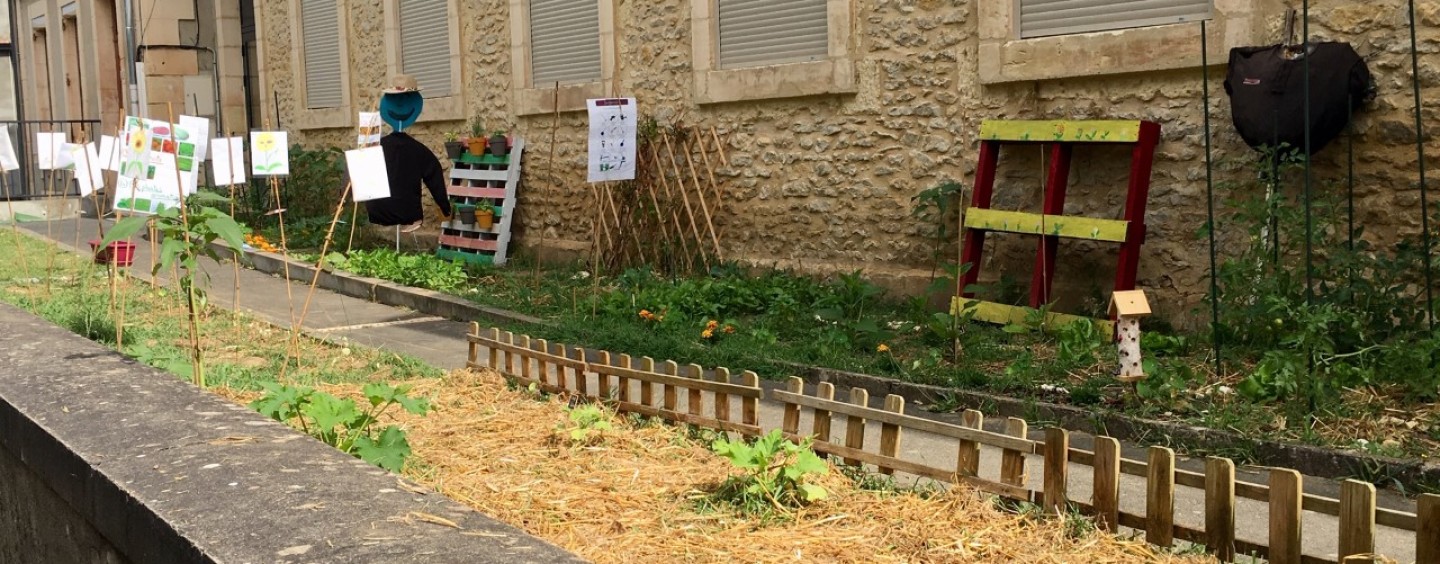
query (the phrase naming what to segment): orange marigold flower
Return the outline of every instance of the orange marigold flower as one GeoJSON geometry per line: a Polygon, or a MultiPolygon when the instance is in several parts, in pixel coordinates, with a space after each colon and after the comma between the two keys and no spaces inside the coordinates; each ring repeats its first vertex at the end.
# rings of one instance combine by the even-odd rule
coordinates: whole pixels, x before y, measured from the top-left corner
{"type": "Polygon", "coordinates": [[[726,325],[723,330],[724,333],[729,334],[733,334],[736,330],[734,326],[730,325],[726,325]]]}
{"type": "Polygon", "coordinates": [[[713,338],[714,334],[713,329],[707,329],[701,332],[701,336],[705,339],[709,339],[713,338]]]}
{"type": "Polygon", "coordinates": [[[886,352],[890,351],[890,347],[886,344],[882,343],[876,347],[877,352],[886,352]]]}
{"type": "Polygon", "coordinates": [[[655,317],[650,311],[646,310],[641,310],[638,314],[640,318],[647,320],[651,320],[655,317]]]}
{"type": "Polygon", "coordinates": [[[713,329],[717,327],[718,325],[718,321],[714,320],[709,320],[705,326],[709,329],[713,329]]]}

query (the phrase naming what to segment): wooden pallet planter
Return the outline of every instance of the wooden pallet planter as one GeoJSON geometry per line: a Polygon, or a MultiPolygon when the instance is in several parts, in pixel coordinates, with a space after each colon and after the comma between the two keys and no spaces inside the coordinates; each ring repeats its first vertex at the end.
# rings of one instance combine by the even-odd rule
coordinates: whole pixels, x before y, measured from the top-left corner
{"type": "MultiPolygon", "coordinates": [[[[1416,563],[1440,564],[1440,495],[1420,495],[1415,513],[1375,507],[1374,486],[1354,480],[1344,481],[1339,499],[1305,493],[1299,472],[1272,468],[1267,485],[1235,479],[1235,463],[1225,458],[1209,458],[1204,473],[1177,469],[1173,450],[1151,446],[1144,461],[1122,457],[1118,440],[1096,436],[1093,451],[1070,447],[1068,433],[1060,428],[1047,428],[1043,442],[1028,439],[1028,423],[1018,418],[1006,419],[1003,433],[983,430],[984,414],[967,410],[957,425],[905,414],[903,398],[888,395],[881,408],[870,407],[868,391],[852,387],[844,400],[836,399],[834,385],[820,382],[807,394],[805,380],[791,377],[783,390],[770,391],[767,398],[782,405],[781,432],[795,441],[813,437],[812,447],[820,453],[871,466],[883,473],[905,473],[951,483],[961,483],[1007,499],[1037,504],[1053,515],[1072,507],[1094,517],[1099,527],[1113,532],[1122,526],[1144,532],[1148,543],[1169,548],[1176,540],[1202,545],[1225,562],[1242,555],[1263,558],[1278,564],[1337,563],[1337,559],[1304,554],[1303,510],[1337,517],[1341,557],[1368,554],[1374,549],[1377,526],[1414,532],[1416,563]],[[954,439],[957,463],[951,469],[904,458],[901,443],[909,431],[954,439]],[[1236,538],[1236,501],[1241,499],[1260,501],[1268,508],[1268,540],[1259,542],[1236,538]],[[1189,526],[1175,523],[1175,491],[1178,486],[1205,491],[1204,526],[1189,526]],[[1089,467],[1094,485],[1088,496],[1072,494],[1066,484],[1073,465],[1089,467]],[[981,476],[983,447],[999,450],[999,473],[981,476]],[[1144,513],[1125,511],[1121,499],[1144,496],[1144,513]],[[1026,464],[1043,469],[1039,489],[1031,487],[1026,464]],[[1144,488],[1120,487],[1123,474],[1144,479],[1144,488]],[[866,444],[866,425],[879,425],[879,443],[866,444]],[[812,422],[808,430],[800,428],[807,412],[812,422]]],[[[551,393],[577,394],[594,401],[612,402],[620,411],[660,417],[676,422],[753,435],[769,432],[759,424],[758,403],[766,397],[754,372],[741,373],[738,384],[729,371],[601,352],[588,361],[585,350],[492,329],[483,332],[473,323],[469,336],[469,367],[492,369],[551,393]],[[740,421],[731,413],[739,403],[740,421]]]]}
{"type": "Polygon", "coordinates": [[[763,396],[758,376],[749,370],[734,376],[725,367],[708,370],[694,364],[682,366],[672,361],[657,362],[647,357],[638,358],[601,352],[595,361],[588,361],[584,349],[492,329],[482,335],[477,324],[471,324],[469,367],[496,369],[508,377],[550,393],[582,396],[591,401],[606,402],[622,412],[662,418],[671,421],[753,436],[760,434],[758,403],[763,396]],[[481,347],[488,350],[488,361],[482,362],[478,354],[481,347]],[[684,412],[679,409],[679,396],[687,398],[684,412]]]}
{"type": "Polygon", "coordinates": [[[441,258],[479,264],[504,265],[508,259],[508,252],[522,169],[521,163],[525,144],[524,140],[517,137],[513,141],[508,154],[504,156],[485,155],[478,157],[468,154],[453,162],[448,190],[452,206],[469,205],[492,208],[496,215],[491,229],[482,229],[474,224],[462,224],[457,217],[442,225],[437,255],[441,258]]]}

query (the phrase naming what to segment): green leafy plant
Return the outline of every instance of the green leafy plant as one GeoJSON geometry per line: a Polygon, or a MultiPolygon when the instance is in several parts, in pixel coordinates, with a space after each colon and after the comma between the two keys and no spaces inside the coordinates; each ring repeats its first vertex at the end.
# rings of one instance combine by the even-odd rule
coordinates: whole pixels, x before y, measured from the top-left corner
{"type": "Polygon", "coordinates": [[[348,257],[332,253],[326,262],[335,268],[348,271],[363,276],[378,278],[404,285],[420,287],[443,292],[456,292],[465,287],[469,277],[461,263],[442,259],[429,254],[402,254],[389,249],[353,251],[348,257]]]}
{"type": "Polygon", "coordinates": [[[395,405],[414,415],[425,415],[430,409],[429,400],[409,397],[411,387],[407,385],[392,386],[381,383],[369,383],[361,390],[369,405],[362,408],[352,399],[344,399],[307,387],[295,387],[273,383],[263,383],[264,395],[248,405],[268,417],[297,427],[302,431],[344,452],[393,472],[399,472],[412,453],[405,431],[396,425],[380,426],[381,417],[395,405]]]}
{"type": "Polygon", "coordinates": [[[192,381],[199,386],[205,386],[205,377],[200,332],[200,313],[205,307],[205,294],[197,279],[209,277],[200,266],[200,259],[207,258],[218,262],[222,259],[209,243],[220,238],[233,249],[243,249],[243,230],[232,217],[216,208],[206,205],[227,203],[229,199],[206,192],[197,192],[188,196],[180,207],[166,209],[153,216],[132,216],[115,223],[98,247],[107,248],[113,242],[130,238],[150,224],[162,240],[159,251],[160,255],[152,274],[178,266],[181,272],[178,282],[181,290],[186,296],[186,307],[189,314],[193,372],[192,381]]]}
{"type": "Polygon", "coordinates": [[[587,404],[566,409],[570,426],[560,429],[567,433],[572,443],[587,444],[591,442],[602,433],[613,429],[609,420],[611,415],[598,405],[592,404],[587,404]]]}
{"type": "Polygon", "coordinates": [[[469,126],[471,133],[471,138],[480,138],[484,135],[485,129],[484,123],[482,117],[477,114],[470,119],[469,126]]]}
{"type": "Polygon", "coordinates": [[[912,198],[912,217],[927,224],[930,230],[929,235],[933,242],[932,253],[932,267],[931,280],[935,278],[942,253],[942,246],[951,236],[950,229],[952,212],[959,207],[959,198],[963,191],[962,185],[952,181],[945,181],[931,188],[922,191],[912,198]]]}
{"type": "Polygon", "coordinates": [[[1080,367],[1093,365],[1096,361],[1096,354],[1104,344],[1104,340],[1094,322],[1089,319],[1081,318],[1060,327],[1056,332],[1058,362],[1063,366],[1070,367],[1080,367]]]}
{"type": "Polygon", "coordinates": [[[746,515],[768,515],[775,511],[787,513],[794,508],[827,498],[829,492],[819,485],[806,483],[810,477],[823,475],[828,472],[828,465],[813,452],[808,439],[799,444],[787,440],[778,429],[750,443],[721,439],[714,442],[712,449],[719,455],[729,460],[743,474],[729,478],[712,496],[713,499],[731,505],[746,515]]]}

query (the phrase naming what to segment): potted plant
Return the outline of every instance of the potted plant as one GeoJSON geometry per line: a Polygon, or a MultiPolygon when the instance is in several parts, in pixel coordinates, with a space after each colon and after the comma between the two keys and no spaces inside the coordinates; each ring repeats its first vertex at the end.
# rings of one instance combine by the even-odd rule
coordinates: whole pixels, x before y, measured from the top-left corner
{"type": "Polygon", "coordinates": [[[468,149],[470,154],[477,158],[482,157],[486,150],[486,139],[484,135],[485,130],[483,122],[478,114],[471,119],[470,124],[471,135],[468,140],[468,149]]]}
{"type": "Polygon", "coordinates": [[[485,230],[492,230],[494,223],[494,211],[492,206],[482,206],[472,210],[475,220],[475,224],[478,229],[485,230]]]}
{"type": "Polygon", "coordinates": [[[474,225],[477,219],[476,206],[471,204],[460,204],[456,206],[456,216],[462,224],[467,226],[474,225]]]}
{"type": "Polygon", "coordinates": [[[489,141],[489,148],[490,154],[498,157],[502,157],[507,155],[509,151],[509,141],[503,130],[496,130],[493,134],[489,141]]]}
{"type": "Polygon", "coordinates": [[[447,132],[445,135],[445,150],[448,158],[453,161],[461,158],[465,150],[465,145],[458,140],[458,132],[447,132]]]}

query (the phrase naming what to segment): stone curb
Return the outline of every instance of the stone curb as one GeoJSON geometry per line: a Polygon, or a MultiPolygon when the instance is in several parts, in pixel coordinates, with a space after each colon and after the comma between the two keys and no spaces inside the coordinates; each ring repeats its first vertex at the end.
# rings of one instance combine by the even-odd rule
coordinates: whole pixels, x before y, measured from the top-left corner
{"type": "MultiPolygon", "coordinates": [[[[387,305],[403,307],[429,315],[463,321],[487,320],[502,323],[517,323],[531,325],[549,325],[546,320],[506,310],[479,305],[464,299],[439,292],[399,285],[388,281],[322,270],[318,280],[319,287],[344,295],[387,305]]],[[[249,263],[255,270],[277,276],[285,275],[287,260],[279,254],[247,249],[243,251],[249,263]]],[[[290,260],[288,264],[290,280],[303,283],[315,277],[315,266],[290,260]]],[[[221,256],[233,253],[231,248],[223,243],[212,243],[212,248],[221,256]]]]}
{"type": "MultiPolygon", "coordinates": [[[[1440,463],[1429,463],[1250,438],[1231,432],[1142,418],[1111,412],[1096,412],[1077,407],[937,386],[904,382],[876,376],[792,363],[776,362],[797,371],[809,383],[829,382],[837,386],[866,388],[874,398],[886,393],[901,396],[909,403],[919,402],[930,404],[948,395],[966,408],[981,409],[988,416],[1016,417],[1055,423],[1072,431],[1105,435],[1133,443],[1157,444],[1156,434],[1162,442],[1193,451],[1215,452],[1240,447],[1253,453],[1256,465],[1291,468],[1310,476],[1339,479],[1370,475],[1387,476],[1408,487],[1418,484],[1440,487],[1440,463]]],[[[383,304],[401,306],[432,315],[467,321],[483,319],[504,323],[550,325],[546,320],[497,308],[481,306],[444,294],[341,273],[322,272],[319,285],[333,291],[383,304]]],[[[274,274],[283,271],[284,261],[279,255],[246,250],[255,269],[274,274]]],[[[291,276],[313,276],[314,268],[291,261],[291,276]]]]}

